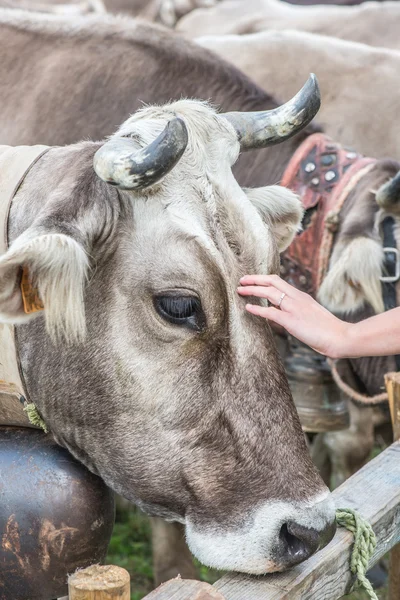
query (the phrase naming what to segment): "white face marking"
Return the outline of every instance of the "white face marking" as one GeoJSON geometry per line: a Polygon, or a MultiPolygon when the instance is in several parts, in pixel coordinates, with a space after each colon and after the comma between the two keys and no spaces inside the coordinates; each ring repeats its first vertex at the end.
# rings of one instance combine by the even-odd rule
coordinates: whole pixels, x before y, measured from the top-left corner
{"type": "Polygon", "coordinates": [[[334,521],[335,506],[327,490],[308,502],[294,504],[287,502],[267,502],[256,511],[254,515],[249,516],[248,523],[237,529],[223,531],[221,526],[215,531],[201,527],[197,529],[188,516],[186,520],[186,529],[187,541],[190,549],[196,557],[206,565],[219,569],[233,570],[253,574],[261,574],[283,570],[287,566],[280,561],[277,551],[279,540],[279,534],[284,523],[293,522],[303,527],[321,532],[334,521]]]}

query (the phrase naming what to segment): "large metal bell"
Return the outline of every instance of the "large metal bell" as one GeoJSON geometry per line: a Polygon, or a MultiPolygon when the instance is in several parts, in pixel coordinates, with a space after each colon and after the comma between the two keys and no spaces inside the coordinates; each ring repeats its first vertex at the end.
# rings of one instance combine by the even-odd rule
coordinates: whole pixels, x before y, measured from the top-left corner
{"type": "Polygon", "coordinates": [[[67,594],[67,576],[77,569],[104,561],[114,522],[114,501],[113,494],[98,477],[89,472],[66,451],[55,444],[51,437],[38,430],[18,427],[0,427],[0,600],[50,600],[67,594]]]}
{"type": "Polygon", "coordinates": [[[285,367],[292,393],[304,432],[319,432],[338,431],[348,428],[350,423],[350,416],[347,402],[334,382],[326,359],[303,344],[291,339],[289,344],[290,350],[285,359],[285,367]]]}

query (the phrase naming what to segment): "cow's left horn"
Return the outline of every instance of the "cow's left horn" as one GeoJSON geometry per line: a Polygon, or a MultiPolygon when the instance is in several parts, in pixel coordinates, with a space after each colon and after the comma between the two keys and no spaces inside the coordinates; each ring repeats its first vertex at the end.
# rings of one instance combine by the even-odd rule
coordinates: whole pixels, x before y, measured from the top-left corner
{"type": "Polygon", "coordinates": [[[379,188],[376,194],[376,200],[378,204],[381,208],[388,209],[393,209],[396,205],[400,203],[400,170],[395,176],[395,177],[379,188]]]}
{"type": "Polygon", "coordinates": [[[297,133],[313,119],[320,107],[320,92],[316,76],[312,73],[303,88],[287,103],[275,109],[256,112],[232,112],[221,114],[235,127],[242,150],[249,150],[264,147],[282,142],[297,133]]]}
{"type": "Polygon", "coordinates": [[[174,118],[167,125],[160,135],[150,144],[146,147],[138,150],[133,139],[129,138],[113,138],[106,142],[96,153],[94,157],[94,168],[97,175],[104,181],[121,189],[128,190],[138,190],[153,185],[168,173],[177,163],[185,151],[188,141],[187,127],[181,118],[174,118]]]}

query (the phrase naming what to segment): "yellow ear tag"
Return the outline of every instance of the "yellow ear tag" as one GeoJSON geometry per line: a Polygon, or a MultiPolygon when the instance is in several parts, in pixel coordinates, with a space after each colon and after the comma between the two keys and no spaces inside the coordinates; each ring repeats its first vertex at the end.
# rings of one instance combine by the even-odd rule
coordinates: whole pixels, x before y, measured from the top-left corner
{"type": "Polygon", "coordinates": [[[24,312],[27,314],[30,314],[44,310],[44,306],[39,296],[37,288],[33,287],[29,272],[27,268],[23,267],[22,273],[21,284],[21,290],[24,308],[24,312]]]}

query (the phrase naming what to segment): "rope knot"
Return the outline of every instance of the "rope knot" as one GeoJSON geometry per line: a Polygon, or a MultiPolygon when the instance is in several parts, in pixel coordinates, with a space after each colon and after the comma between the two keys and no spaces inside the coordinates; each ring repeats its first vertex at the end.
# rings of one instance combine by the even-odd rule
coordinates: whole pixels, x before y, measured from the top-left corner
{"type": "Polygon", "coordinates": [[[366,576],[369,561],[376,547],[376,538],[371,526],[368,522],[364,519],[353,509],[337,509],[336,514],[336,518],[337,524],[349,530],[354,535],[354,543],[351,556],[350,565],[350,569],[352,573],[356,578],[355,587],[363,588],[371,600],[379,600],[366,576]]]}
{"type": "Polygon", "coordinates": [[[30,422],[33,426],[41,428],[45,433],[48,433],[48,429],[35,404],[33,403],[27,403],[23,409],[26,413],[30,422]]]}

